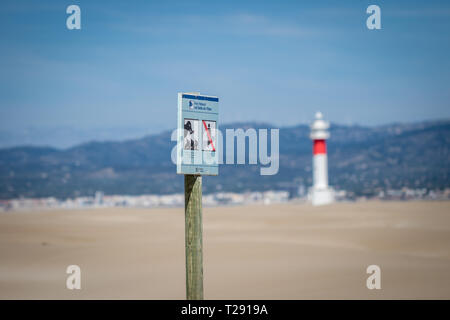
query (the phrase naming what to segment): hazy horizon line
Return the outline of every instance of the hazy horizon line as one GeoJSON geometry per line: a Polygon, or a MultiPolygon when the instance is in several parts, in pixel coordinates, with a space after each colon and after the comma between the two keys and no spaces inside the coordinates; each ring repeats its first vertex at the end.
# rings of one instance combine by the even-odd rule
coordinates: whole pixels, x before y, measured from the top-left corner
{"type": "MultiPolygon", "coordinates": [[[[92,143],[121,143],[129,141],[138,140],[153,136],[157,136],[170,133],[173,129],[162,129],[158,132],[138,135],[132,137],[99,139],[93,138],[88,138],[82,141],[74,143],[64,147],[53,144],[45,143],[22,143],[11,145],[0,146],[0,150],[31,147],[34,148],[49,148],[61,151],[92,143]]],[[[418,121],[407,121],[403,122],[399,121],[395,121],[383,124],[370,125],[366,125],[355,123],[343,123],[330,121],[330,129],[335,125],[343,127],[378,128],[400,125],[412,125],[449,122],[450,118],[441,118],[439,119],[430,119],[418,121]]],[[[261,125],[266,125],[268,129],[273,128],[283,129],[299,127],[300,126],[309,126],[310,122],[300,122],[294,125],[290,125],[278,126],[265,121],[235,121],[222,124],[221,123],[219,129],[224,126],[228,128],[231,126],[252,124],[261,125]]],[[[62,127],[46,128],[29,128],[32,130],[57,130],[61,129],[76,130],[80,132],[96,130],[95,128],[89,129],[79,129],[72,127],[60,126],[62,127]]],[[[117,127],[110,127],[97,128],[99,130],[109,130],[131,128],[131,126],[117,127]]],[[[0,145],[2,139],[1,135],[8,130],[0,130],[0,145]]],[[[144,125],[141,127],[137,127],[144,129],[144,125]]]]}

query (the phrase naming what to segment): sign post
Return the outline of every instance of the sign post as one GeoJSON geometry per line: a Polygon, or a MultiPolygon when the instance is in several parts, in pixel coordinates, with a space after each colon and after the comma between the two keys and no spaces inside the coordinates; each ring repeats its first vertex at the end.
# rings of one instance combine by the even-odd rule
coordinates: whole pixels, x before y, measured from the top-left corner
{"type": "Polygon", "coordinates": [[[203,300],[203,269],[202,246],[202,177],[199,175],[184,175],[185,197],[185,244],[186,266],[186,298],[189,300],[203,300]]]}
{"type": "Polygon", "coordinates": [[[202,175],[218,175],[218,152],[217,148],[218,110],[218,98],[194,93],[178,93],[178,128],[177,151],[177,174],[184,174],[185,204],[185,246],[186,268],[186,299],[191,300],[203,300],[203,295],[202,218],[202,175]]]}

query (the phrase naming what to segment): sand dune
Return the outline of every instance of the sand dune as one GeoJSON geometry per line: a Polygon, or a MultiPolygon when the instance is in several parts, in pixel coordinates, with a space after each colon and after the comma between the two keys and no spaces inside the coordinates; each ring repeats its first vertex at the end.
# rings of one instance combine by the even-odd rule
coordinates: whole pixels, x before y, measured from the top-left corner
{"type": "MultiPolygon", "coordinates": [[[[318,208],[307,205],[294,204],[238,207],[204,208],[204,286],[206,299],[344,299],[348,298],[371,299],[450,298],[450,202],[367,202],[363,203],[342,203],[318,208]],[[366,285],[366,267],[372,264],[381,266],[381,290],[367,290],[366,285]]],[[[35,212],[12,212],[0,214],[0,299],[45,299],[49,298],[82,299],[185,299],[184,209],[118,209],[109,209],[35,212]],[[66,267],[72,264],[80,265],[82,272],[82,290],[66,290],[66,267]]]]}

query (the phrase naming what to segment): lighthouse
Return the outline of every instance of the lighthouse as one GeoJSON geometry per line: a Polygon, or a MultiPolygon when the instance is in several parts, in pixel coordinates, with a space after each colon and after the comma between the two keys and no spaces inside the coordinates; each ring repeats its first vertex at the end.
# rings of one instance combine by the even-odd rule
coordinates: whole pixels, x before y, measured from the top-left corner
{"type": "Polygon", "coordinates": [[[329,131],[328,133],[329,123],[323,119],[323,116],[321,112],[317,112],[314,121],[309,128],[311,128],[310,137],[313,141],[313,186],[310,190],[310,195],[309,195],[313,205],[325,205],[334,202],[334,191],[328,185],[328,173],[327,154],[326,141],[329,137],[329,131]]]}

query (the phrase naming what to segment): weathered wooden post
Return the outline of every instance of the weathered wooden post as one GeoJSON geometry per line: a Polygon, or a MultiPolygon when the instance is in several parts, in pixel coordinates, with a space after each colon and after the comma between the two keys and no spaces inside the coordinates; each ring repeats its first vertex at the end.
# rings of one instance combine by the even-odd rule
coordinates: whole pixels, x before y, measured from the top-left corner
{"type": "Polygon", "coordinates": [[[178,122],[177,145],[177,174],[184,174],[185,200],[185,242],[186,276],[186,296],[188,300],[203,300],[203,277],[202,200],[202,175],[218,175],[218,155],[216,130],[218,130],[218,98],[197,93],[178,93],[178,122]]]}
{"type": "Polygon", "coordinates": [[[186,296],[188,300],[199,300],[203,299],[203,279],[202,224],[202,177],[198,175],[184,175],[185,199],[185,244],[186,266],[186,296]]]}

